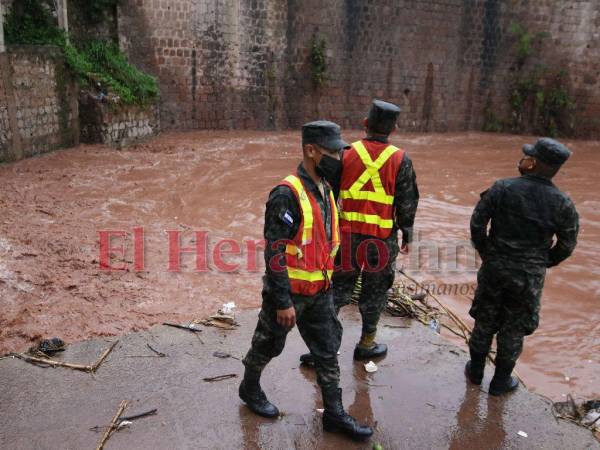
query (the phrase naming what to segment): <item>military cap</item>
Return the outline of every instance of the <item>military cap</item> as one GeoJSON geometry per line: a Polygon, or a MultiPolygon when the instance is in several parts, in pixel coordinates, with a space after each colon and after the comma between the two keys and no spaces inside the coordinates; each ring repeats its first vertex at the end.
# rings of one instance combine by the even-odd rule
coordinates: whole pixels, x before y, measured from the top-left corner
{"type": "Polygon", "coordinates": [[[394,130],[400,112],[400,108],[394,104],[379,100],[374,100],[371,107],[367,120],[367,125],[370,130],[376,133],[389,134],[394,130]]]}
{"type": "Polygon", "coordinates": [[[307,123],[302,126],[302,140],[303,144],[316,144],[329,150],[336,151],[351,146],[341,139],[341,130],[340,126],[333,122],[321,120],[307,123]]]}
{"type": "Polygon", "coordinates": [[[552,167],[559,167],[564,163],[565,163],[572,153],[568,148],[561,143],[551,138],[541,138],[534,145],[526,144],[523,147],[523,153],[526,155],[531,156],[552,167]]]}

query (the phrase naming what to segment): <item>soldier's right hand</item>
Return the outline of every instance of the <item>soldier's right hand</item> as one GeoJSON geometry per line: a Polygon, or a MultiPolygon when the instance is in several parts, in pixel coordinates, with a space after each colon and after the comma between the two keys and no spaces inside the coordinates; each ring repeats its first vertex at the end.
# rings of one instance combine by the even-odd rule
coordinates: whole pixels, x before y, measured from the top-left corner
{"type": "Polygon", "coordinates": [[[277,310],[277,323],[281,326],[290,329],[295,326],[296,319],[295,310],[293,306],[286,309],[277,310]]]}

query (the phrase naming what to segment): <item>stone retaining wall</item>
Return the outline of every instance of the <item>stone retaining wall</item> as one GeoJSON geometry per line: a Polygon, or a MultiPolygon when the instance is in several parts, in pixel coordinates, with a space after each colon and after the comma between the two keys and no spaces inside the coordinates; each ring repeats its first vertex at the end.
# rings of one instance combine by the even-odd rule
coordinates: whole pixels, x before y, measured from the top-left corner
{"type": "Polygon", "coordinates": [[[596,0],[355,0],[173,0],[122,0],[119,12],[119,40],[132,61],[159,78],[161,93],[161,117],[164,128],[252,128],[297,127],[305,121],[322,117],[335,120],[345,127],[359,128],[372,97],[381,97],[402,105],[401,129],[418,131],[438,131],[482,129],[487,103],[506,121],[509,117],[510,86],[516,60],[515,38],[509,32],[511,23],[519,23],[533,34],[548,33],[542,49],[531,57],[531,64],[556,64],[567,70],[571,91],[578,101],[577,135],[600,136],[600,2],[596,0]],[[313,37],[326,42],[326,85],[319,88],[312,83],[311,42],[313,37]]]}
{"type": "Polygon", "coordinates": [[[66,70],[63,56],[58,48],[47,47],[13,46],[8,48],[7,52],[0,55],[0,161],[10,161],[32,156],[58,148],[78,145],[79,139],[77,84],[70,76],[66,70]]]}
{"type": "Polygon", "coordinates": [[[157,134],[160,128],[158,109],[157,105],[140,106],[112,105],[104,101],[99,101],[87,93],[82,93],[80,100],[80,113],[81,141],[87,143],[101,143],[120,147],[157,134]]]}

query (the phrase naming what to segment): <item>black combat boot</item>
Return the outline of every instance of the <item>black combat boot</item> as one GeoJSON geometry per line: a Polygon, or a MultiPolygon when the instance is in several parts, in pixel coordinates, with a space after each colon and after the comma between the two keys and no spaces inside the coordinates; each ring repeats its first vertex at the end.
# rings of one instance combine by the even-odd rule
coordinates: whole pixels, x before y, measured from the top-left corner
{"type": "Polygon", "coordinates": [[[322,391],[323,395],[324,408],[323,419],[323,427],[326,432],[333,432],[342,433],[356,440],[365,440],[372,436],[373,430],[371,427],[358,423],[354,418],[346,413],[343,407],[342,398],[342,392],[341,388],[330,388],[322,391]]]}
{"type": "Polygon", "coordinates": [[[244,378],[239,387],[239,396],[247,405],[252,411],[261,416],[269,418],[274,418],[279,415],[279,411],[277,407],[268,401],[267,397],[260,387],[260,372],[252,371],[246,368],[244,378]]]}
{"type": "Polygon", "coordinates": [[[382,357],[386,355],[388,350],[387,345],[374,343],[373,347],[366,348],[359,345],[356,346],[354,352],[354,360],[358,361],[371,359],[373,358],[382,357]]]}
{"type": "Polygon", "coordinates": [[[314,367],[315,363],[314,358],[311,353],[305,353],[307,354],[303,354],[300,356],[300,360],[301,364],[306,365],[304,366],[314,367]]]}
{"type": "Polygon", "coordinates": [[[487,355],[481,353],[477,353],[470,350],[471,360],[466,363],[465,370],[465,374],[472,384],[480,385],[482,381],[484,373],[486,359],[487,355]]]}
{"type": "Polygon", "coordinates": [[[387,346],[384,344],[378,344],[375,342],[376,332],[366,334],[363,330],[363,333],[359,342],[356,346],[354,352],[354,360],[366,360],[379,357],[384,357],[387,353],[387,346]]]}
{"type": "Polygon", "coordinates": [[[517,378],[510,376],[515,365],[515,362],[496,359],[496,367],[494,375],[489,387],[489,394],[492,395],[497,396],[516,390],[519,385],[517,378]]]}

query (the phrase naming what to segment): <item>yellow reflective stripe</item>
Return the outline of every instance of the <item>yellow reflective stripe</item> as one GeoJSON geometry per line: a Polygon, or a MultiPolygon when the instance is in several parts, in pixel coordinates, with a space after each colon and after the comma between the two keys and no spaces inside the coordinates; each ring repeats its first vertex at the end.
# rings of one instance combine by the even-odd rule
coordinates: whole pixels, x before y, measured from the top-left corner
{"type": "Polygon", "coordinates": [[[302,244],[306,244],[312,240],[313,215],[312,206],[303,186],[299,178],[294,175],[290,175],[284,180],[293,186],[297,193],[300,201],[300,205],[302,212],[303,222],[304,224],[302,234],[302,244]]]}
{"type": "Polygon", "coordinates": [[[366,200],[389,205],[393,204],[394,199],[393,195],[389,195],[386,193],[382,183],[379,171],[383,166],[391,157],[391,156],[400,149],[390,145],[383,151],[375,161],[371,159],[370,155],[364,145],[360,140],[352,144],[359,157],[365,166],[365,170],[355,182],[348,190],[342,190],[340,193],[342,199],[349,199],[366,200]],[[369,179],[372,183],[374,191],[362,191],[361,189],[366,185],[369,179]]]}
{"type": "Polygon", "coordinates": [[[296,268],[292,268],[288,266],[287,269],[289,279],[295,279],[312,282],[319,281],[324,281],[324,277],[323,272],[319,271],[308,271],[301,269],[296,268]]]}
{"type": "Polygon", "coordinates": [[[368,214],[364,214],[356,212],[348,212],[344,211],[340,214],[342,218],[348,221],[361,222],[369,224],[373,224],[385,229],[389,229],[393,228],[393,220],[384,219],[377,215],[368,214]]]}
{"type": "Polygon", "coordinates": [[[394,201],[394,197],[386,194],[382,194],[377,192],[367,191],[358,191],[358,192],[346,190],[339,191],[341,199],[352,199],[368,201],[389,205],[392,205],[394,201]]]}
{"type": "Polygon", "coordinates": [[[330,191],[330,203],[332,206],[332,240],[333,244],[332,249],[330,254],[332,258],[334,258],[339,248],[340,239],[339,226],[339,214],[336,202],[332,191],[330,191]]]}
{"type": "MultiPolygon", "coordinates": [[[[308,271],[301,269],[287,267],[288,274],[289,279],[295,279],[312,282],[321,281],[325,281],[324,275],[322,271],[308,271]]],[[[327,270],[326,272],[329,280],[333,274],[333,270],[327,270]]]]}

